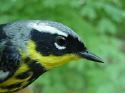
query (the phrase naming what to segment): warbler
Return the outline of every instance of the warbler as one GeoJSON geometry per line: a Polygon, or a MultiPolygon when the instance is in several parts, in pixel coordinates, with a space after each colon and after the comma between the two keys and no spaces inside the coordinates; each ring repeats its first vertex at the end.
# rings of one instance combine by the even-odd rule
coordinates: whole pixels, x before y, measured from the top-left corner
{"type": "Polygon", "coordinates": [[[53,68],[57,67],[72,60],[76,60],[81,58],[85,58],[92,61],[99,62],[103,62],[101,58],[93,54],[87,49],[85,45],[80,38],[73,30],[66,26],[60,23],[51,21],[35,20],[23,20],[25,21],[20,21],[12,22],[0,25],[0,93],[12,93],[19,90],[24,88],[30,84],[39,77],[39,76],[53,68]]]}

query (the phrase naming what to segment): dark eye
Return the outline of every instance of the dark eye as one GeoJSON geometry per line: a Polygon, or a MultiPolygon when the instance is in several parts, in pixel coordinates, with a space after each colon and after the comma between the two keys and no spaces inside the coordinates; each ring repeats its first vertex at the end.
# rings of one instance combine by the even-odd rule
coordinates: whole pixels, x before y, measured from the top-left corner
{"type": "Polygon", "coordinates": [[[56,43],[60,46],[66,46],[66,38],[61,36],[57,36],[59,37],[56,37],[56,43]]]}

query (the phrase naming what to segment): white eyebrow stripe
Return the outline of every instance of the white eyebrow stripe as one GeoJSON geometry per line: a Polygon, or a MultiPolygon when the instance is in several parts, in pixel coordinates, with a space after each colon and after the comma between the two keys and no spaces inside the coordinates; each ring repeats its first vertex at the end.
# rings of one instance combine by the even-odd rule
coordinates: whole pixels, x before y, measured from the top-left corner
{"type": "Polygon", "coordinates": [[[42,32],[48,33],[61,35],[66,37],[69,36],[65,33],[61,31],[54,27],[49,26],[46,24],[43,23],[39,24],[33,23],[28,25],[30,26],[30,27],[39,31],[42,32]]]}

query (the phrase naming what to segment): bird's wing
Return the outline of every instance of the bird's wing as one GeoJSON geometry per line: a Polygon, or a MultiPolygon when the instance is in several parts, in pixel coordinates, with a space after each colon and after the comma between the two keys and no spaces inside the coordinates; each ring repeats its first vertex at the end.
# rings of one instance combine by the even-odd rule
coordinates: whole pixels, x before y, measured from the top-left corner
{"type": "Polygon", "coordinates": [[[4,30],[3,31],[3,26],[4,28],[5,24],[1,24],[3,25],[0,25],[0,75],[1,73],[0,78],[0,82],[4,81],[6,79],[14,73],[18,67],[20,63],[20,55],[19,51],[16,46],[15,47],[11,41],[9,41],[9,39],[6,34],[4,30]]]}
{"type": "Polygon", "coordinates": [[[11,40],[11,36],[10,38],[7,34],[7,32],[10,32],[5,30],[4,29],[5,26],[6,28],[7,24],[1,24],[0,27],[0,68],[3,62],[3,64],[11,64],[15,65],[20,64],[18,62],[20,59],[20,54],[18,48],[13,42],[12,40],[14,39],[11,40]]]}

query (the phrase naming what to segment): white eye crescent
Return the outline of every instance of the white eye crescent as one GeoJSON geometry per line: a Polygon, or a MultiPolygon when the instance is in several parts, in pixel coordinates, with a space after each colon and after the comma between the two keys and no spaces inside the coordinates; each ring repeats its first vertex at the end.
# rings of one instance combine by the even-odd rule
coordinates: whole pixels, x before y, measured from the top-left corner
{"type": "Polygon", "coordinates": [[[55,44],[56,48],[60,50],[66,49],[66,38],[62,36],[57,36],[54,44],[55,44]]]}

